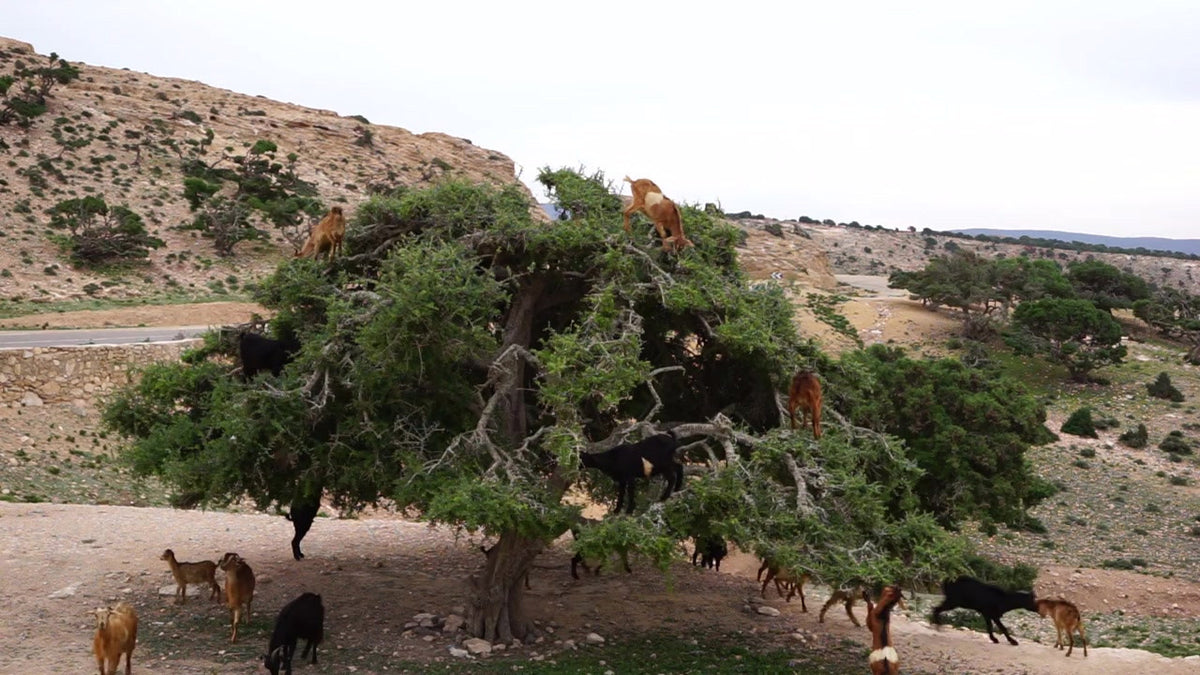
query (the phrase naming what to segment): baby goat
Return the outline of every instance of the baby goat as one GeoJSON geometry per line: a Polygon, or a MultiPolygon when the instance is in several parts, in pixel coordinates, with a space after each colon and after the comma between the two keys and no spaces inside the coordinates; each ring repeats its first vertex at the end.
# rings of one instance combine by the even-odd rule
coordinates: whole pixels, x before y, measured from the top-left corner
{"type": "Polygon", "coordinates": [[[1051,616],[1054,622],[1056,630],[1056,648],[1063,649],[1063,633],[1065,633],[1069,641],[1066,656],[1070,656],[1073,650],[1074,642],[1074,632],[1078,631],[1083,648],[1085,658],[1087,654],[1087,646],[1079,610],[1073,603],[1062,599],[1055,600],[1039,599],[1036,602],[1037,611],[1042,617],[1051,616]]]}
{"type": "Polygon", "coordinates": [[[774,580],[778,596],[783,597],[783,588],[788,587],[788,593],[784,601],[790,602],[791,598],[798,593],[800,597],[802,606],[802,612],[807,612],[803,587],[811,578],[807,572],[798,572],[764,561],[756,578],[762,578],[761,597],[765,598],[765,590],[770,582],[774,580]],[[762,577],[763,571],[767,572],[766,577],[762,577]]]}
{"type": "Polygon", "coordinates": [[[160,558],[168,563],[177,585],[176,604],[182,604],[186,602],[186,589],[188,583],[208,583],[211,588],[210,599],[218,600],[221,590],[215,579],[216,564],[207,560],[199,562],[177,562],[172,549],[166,549],[160,558]]]}
{"type": "Polygon", "coordinates": [[[963,575],[956,580],[943,583],[944,601],[933,610],[933,624],[940,624],[940,613],[957,608],[974,609],[982,615],[987,626],[988,634],[993,643],[999,643],[993,632],[993,624],[1001,630],[1011,645],[1019,645],[999,619],[1003,614],[1014,609],[1023,609],[1033,612],[1038,612],[1034,594],[1029,591],[1008,591],[963,575]]]}
{"type": "Polygon", "coordinates": [[[264,657],[264,666],[274,675],[279,675],[281,667],[287,675],[292,675],[292,658],[299,639],[304,638],[307,642],[301,654],[302,659],[307,655],[311,647],[311,664],[317,664],[317,648],[323,639],[324,609],[320,595],[306,592],[284,606],[278,614],[268,648],[268,652],[264,657]]]}
{"type": "Polygon", "coordinates": [[[872,650],[869,656],[869,665],[872,675],[897,675],[899,670],[898,656],[893,646],[890,631],[890,615],[894,605],[903,599],[901,587],[893,585],[885,586],[881,593],[878,605],[873,605],[869,594],[865,589],[862,594],[867,606],[867,626],[872,635],[872,650]]]}
{"type": "Polygon", "coordinates": [[[332,260],[334,256],[341,252],[343,240],[346,232],[346,223],[342,208],[338,206],[333,206],[330,211],[311,231],[308,238],[302,248],[295,253],[295,257],[319,257],[323,252],[327,253],[327,259],[332,260]]]}
{"type": "Polygon", "coordinates": [[[861,627],[852,610],[852,608],[858,598],[863,596],[868,590],[860,585],[856,585],[833,589],[829,598],[823,606],[819,614],[819,623],[823,623],[827,610],[840,601],[844,604],[845,610],[848,616],[855,627],[861,627]]]}
{"type": "Polygon", "coordinates": [[[583,467],[599,469],[618,483],[618,495],[615,513],[619,513],[624,499],[628,493],[627,513],[632,513],[634,508],[636,479],[660,475],[666,479],[666,487],[659,500],[666,500],[672,492],[680,490],[683,483],[684,474],[683,465],[674,457],[679,445],[676,437],[669,433],[660,433],[633,444],[622,444],[604,452],[580,454],[580,460],[583,467]]]}
{"type": "Polygon", "coordinates": [[[314,499],[299,499],[292,502],[289,511],[285,516],[288,521],[292,522],[294,529],[294,536],[291,542],[292,551],[295,560],[301,560],[304,556],[300,548],[300,543],[311,527],[320,507],[320,501],[318,497],[314,499]]]}
{"type": "Polygon", "coordinates": [[[95,608],[96,630],[93,642],[93,648],[100,675],[115,675],[122,653],[126,661],[125,674],[131,675],[131,656],[136,644],[138,619],[133,607],[123,602],[114,606],[95,608]]]}
{"type": "Polygon", "coordinates": [[[236,642],[237,636],[237,627],[239,622],[248,622],[250,616],[255,584],[255,578],[252,570],[248,564],[235,553],[226,552],[217,565],[226,572],[226,592],[227,604],[230,608],[232,628],[231,642],[236,642]],[[241,614],[243,605],[245,609],[245,615],[241,614]]]}

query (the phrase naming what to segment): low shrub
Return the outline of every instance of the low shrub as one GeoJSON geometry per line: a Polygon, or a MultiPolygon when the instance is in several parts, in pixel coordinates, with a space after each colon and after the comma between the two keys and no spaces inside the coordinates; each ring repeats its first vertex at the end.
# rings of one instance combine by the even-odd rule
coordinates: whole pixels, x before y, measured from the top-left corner
{"type": "Polygon", "coordinates": [[[1097,438],[1096,428],[1092,415],[1092,410],[1088,407],[1082,407],[1071,414],[1069,418],[1064,422],[1060,429],[1062,433],[1083,437],[1097,438]]]}

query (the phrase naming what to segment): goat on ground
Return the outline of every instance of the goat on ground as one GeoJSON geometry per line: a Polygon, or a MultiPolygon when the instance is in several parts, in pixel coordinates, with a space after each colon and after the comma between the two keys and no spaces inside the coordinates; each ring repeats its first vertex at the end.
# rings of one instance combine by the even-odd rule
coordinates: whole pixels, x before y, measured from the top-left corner
{"type": "Polygon", "coordinates": [[[583,467],[599,469],[618,483],[618,495],[615,513],[619,513],[624,499],[628,495],[627,514],[634,511],[636,480],[643,477],[648,478],[658,475],[665,477],[666,487],[659,501],[666,500],[672,492],[680,490],[683,483],[684,473],[683,466],[675,457],[678,447],[678,440],[671,433],[660,433],[633,444],[622,444],[604,452],[592,453],[581,453],[580,460],[583,467]]]}
{"type": "Polygon", "coordinates": [[[281,668],[288,675],[292,675],[292,660],[299,638],[307,641],[301,655],[302,659],[307,656],[311,647],[311,665],[317,664],[317,648],[323,639],[323,631],[324,609],[320,595],[309,592],[305,592],[285,605],[278,614],[270,640],[267,653],[264,657],[264,666],[274,675],[279,675],[281,668]]]}
{"type": "Polygon", "coordinates": [[[641,212],[651,219],[662,242],[663,251],[677,250],[694,245],[684,234],[679,208],[673,201],[663,195],[662,190],[650,179],[640,179],[634,180],[625,175],[624,181],[631,183],[632,201],[623,211],[623,226],[627,234],[631,232],[630,215],[635,212],[641,212]]]}
{"type": "Polygon", "coordinates": [[[93,649],[100,675],[115,675],[122,653],[126,661],[125,671],[126,675],[131,674],[131,655],[136,645],[138,620],[136,613],[132,607],[126,603],[122,602],[114,606],[103,607],[95,609],[96,631],[93,642],[93,649]]]}
{"type": "Polygon", "coordinates": [[[239,357],[241,362],[243,379],[248,381],[261,371],[270,371],[276,378],[280,375],[284,366],[291,361],[294,355],[300,348],[299,342],[293,338],[288,340],[277,340],[252,332],[241,332],[239,336],[239,357]]]}
{"type": "Polygon", "coordinates": [[[869,665],[872,675],[896,675],[899,671],[898,655],[894,649],[890,633],[890,615],[895,604],[903,599],[902,592],[899,586],[889,585],[882,590],[878,605],[873,605],[869,593],[864,590],[862,595],[867,605],[867,626],[872,635],[872,650],[869,656],[869,665]]]}
{"type": "MultiPolygon", "coordinates": [[[[602,559],[594,561],[590,566],[582,554],[576,552],[571,561],[571,574],[574,579],[580,579],[577,568],[582,566],[585,571],[598,577],[606,561],[602,559]]],[[[633,573],[628,561],[628,550],[623,549],[616,551],[626,573],[633,573]]],[[[598,522],[590,519],[581,518],[580,521],[572,524],[570,530],[574,538],[578,539],[580,532],[581,525],[590,522],[598,522]]]]}
{"type": "Polygon", "coordinates": [[[820,424],[822,397],[820,382],[815,373],[811,371],[799,371],[793,377],[789,388],[788,409],[792,429],[796,429],[796,411],[800,409],[802,425],[805,420],[806,412],[811,420],[814,439],[819,439],[821,435],[820,424]]]}
{"type": "Polygon", "coordinates": [[[330,211],[311,231],[308,238],[302,248],[295,253],[295,257],[319,257],[323,252],[327,253],[327,259],[332,260],[333,257],[341,252],[342,245],[346,230],[346,223],[341,206],[333,206],[330,211]]]}
{"type": "Polygon", "coordinates": [[[760,595],[765,599],[765,592],[769,583],[774,580],[778,596],[783,597],[783,588],[788,587],[788,592],[785,601],[789,602],[794,595],[799,594],[802,606],[802,612],[807,612],[805,597],[803,586],[812,578],[807,572],[798,572],[764,560],[756,578],[762,578],[762,586],[760,595]],[[766,577],[762,576],[763,571],[767,572],[766,577]]]}
{"type": "Polygon", "coordinates": [[[720,571],[720,561],[728,555],[728,547],[724,539],[718,535],[708,535],[695,538],[695,548],[692,558],[692,564],[696,566],[698,556],[700,566],[720,571]]]}
{"type": "Polygon", "coordinates": [[[216,563],[207,560],[199,562],[177,562],[172,549],[166,549],[159,559],[168,563],[173,577],[177,584],[176,599],[176,604],[182,604],[186,602],[186,589],[188,583],[208,583],[211,588],[210,599],[218,600],[221,590],[215,579],[216,563]]]}
{"type": "Polygon", "coordinates": [[[933,610],[933,624],[940,624],[940,613],[957,608],[973,609],[982,615],[986,623],[989,637],[995,643],[999,643],[993,632],[993,624],[1000,629],[1010,643],[1014,646],[1018,644],[1000,620],[1004,613],[1017,609],[1023,609],[1033,612],[1038,611],[1034,594],[1029,591],[1008,591],[963,575],[956,580],[944,582],[942,586],[945,599],[933,610]]]}
{"type": "Polygon", "coordinates": [[[1043,599],[1036,600],[1037,611],[1042,617],[1051,616],[1054,622],[1056,630],[1056,648],[1064,649],[1063,637],[1064,631],[1069,641],[1066,656],[1070,657],[1074,646],[1074,633],[1078,631],[1082,645],[1085,658],[1087,654],[1087,645],[1079,609],[1072,603],[1061,598],[1057,600],[1043,599]]]}
{"type": "Polygon", "coordinates": [[[320,501],[319,496],[311,499],[300,499],[293,501],[285,518],[293,524],[294,534],[291,544],[294,560],[301,560],[304,556],[300,548],[300,543],[311,527],[320,507],[320,501]]]}
{"type": "Polygon", "coordinates": [[[855,627],[861,627],[852,610],[853,605],[856,603],[857,599],[863,596],[868,590],[860,585],[849,586],[833,589],[829,598],[823,606],[819,614],[819,623],[823,623],[826,611],[839,601],[843,603],[848,616],[855,627]]]}
{"type": "Polygon", "coordinates": [[[248,622],[251,611],[251,607],[255,586],[255,577],[251,568],[237,553],[226,552],[217,565],[226,572],[226,594],[227,604],[230,609],[232,627],[231,642],[236,642],[237,636],[237,628],[239,621],[248,622]],[[241,614],[243,605],[245,609],[245,615],[241,614]]]}

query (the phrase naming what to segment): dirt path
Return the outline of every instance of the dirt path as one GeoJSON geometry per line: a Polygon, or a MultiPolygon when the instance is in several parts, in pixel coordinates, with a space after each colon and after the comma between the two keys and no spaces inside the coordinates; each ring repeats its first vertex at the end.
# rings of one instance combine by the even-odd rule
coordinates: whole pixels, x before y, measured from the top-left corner
{"type": "MultiPolygon", "coordinates": [[[[419,632],[405,626],[420,611],[443,616],[463,607],[463,580],[481,561],[474,542],[455,538],[451,531],[393,518],[318,519],[305,543],[306,560],[293,562],[289,553],[290,525],[278,516],[131,507],[0,503],[0,548],[7,608],[0,616],[0,635],[15,636],[0,653],[0,672],[56,673],[91,672],[89,608],[122,599],[136,606],[141,619],[135,672],[207,673],[256,672],[274,614],[283,603],[305,589],[321,593],[327,607],[327,640],[319,667],[303,672],[379,672],[398,661],[447,662],[449,647],[463,638],[462,632],[419,632]],[[228,612],[201,596],[178,607],[159,589],[174,590],[166,565],[157,558],[169,546],[184,560],[214,559],[231,549],[248,558],[260,579],[251,620],[238,645],[228,644],[228,612]]],[[[686,617],[689,636],[729,636],[739,631],[765,635],[792,649],[819,648],[824,640],[847,638],[867,646],[867,631],[854,628],[839,609],[818,625],[815,614],[826,597],[823,589],[808,589],[809,613],[768,593],[768,603],[783,611],[779,618],[746,612],[747,599],[755,595],[757,562],[744,554],[728,558],[721,573],[706,572],[681,562],[672,569],[670,582],[635,559],[635,574],[572,580],[567,570],[568,554],[558,549],[539,559],[528,601],[533,617],[554,631],[543,643],[510,649],[521,659],[562,650],[561,641],[597,632],[608,638],[673,630],[669,618],[686,617]]],[[[908,669],[940,673],[1128,673],[1152,671],[1159,675],[1200,672],[1200,658],[1170,660],[1138,650],[1093,648],[1085,662],[1023,636],[1020,647],[991,644],[984,635],[953,629],[934,630],[921,621],[897,616],[894,639],[908,669]]]]}

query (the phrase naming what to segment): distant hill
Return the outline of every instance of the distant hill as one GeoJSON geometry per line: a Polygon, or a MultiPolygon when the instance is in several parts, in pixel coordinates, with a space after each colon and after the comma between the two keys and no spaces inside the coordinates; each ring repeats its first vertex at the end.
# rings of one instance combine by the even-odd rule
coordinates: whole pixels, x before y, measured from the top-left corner
{"type": "Polygon", "coordinates": [[[1036,239],[1053,239],[1068,242],[1077,242],[1129,249],[1144,249],[1148,251],[1170,251],[1196,255],[1200,255],[1200,239],[1174,239],[1158,237],[1120,237],[1086,234],[1047,230],[1011,230],[975,228],[973,229],[959,229],[950,231],[971,235],[983,234],[989,236],[1019,238],[1023,236],[1036,239]]]}

